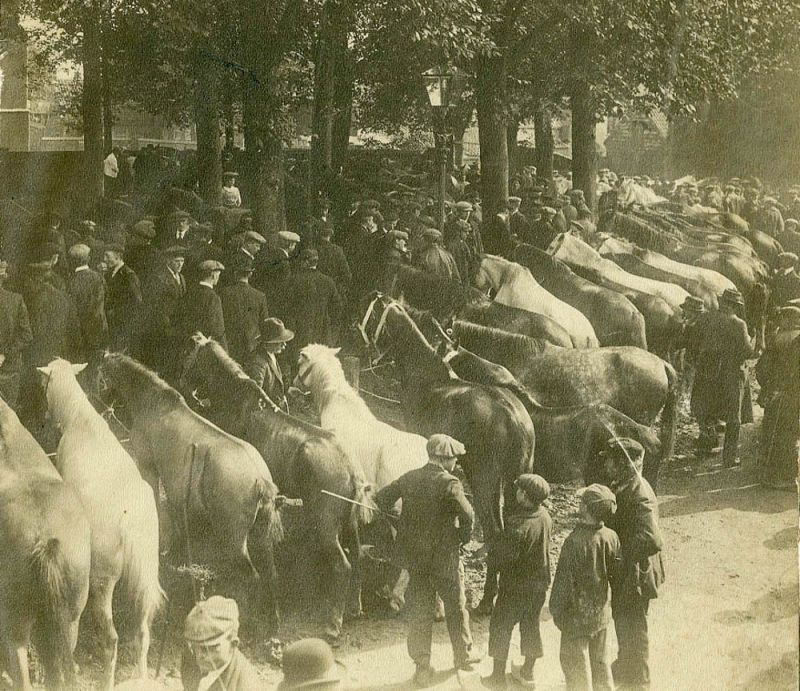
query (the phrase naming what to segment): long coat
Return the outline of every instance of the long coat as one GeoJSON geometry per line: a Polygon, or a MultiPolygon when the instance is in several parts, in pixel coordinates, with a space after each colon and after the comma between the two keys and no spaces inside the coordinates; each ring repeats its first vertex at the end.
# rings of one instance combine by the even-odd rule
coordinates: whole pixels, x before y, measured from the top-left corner
{"type": "Polygon", "coordinates": [[[261,327],[264,321],[269,315],[266,297],[261,291],[241,281],[236,282],[220,290],[220,298],[222,303],[225,326],[225,333],[228,344],[229,355],[240,364],[255,348],[261,333],[261,327]]]}
{"type": "Polygon", "coordinates": [[[175,319],[186,291],[186,284],[183,275],[179,272],[177,280],[165,264],[151,274],[144,286],[143,301],[138,321],[134,352],[141,361],[164,375],[168,375],[174,364],[174,344],[177,337],[175,319]]]}
{"type": "Polygon", "coordinates": [[[420,255],[415,259],[415,265],[420,269],[429,273],[451,280],[462,281],[457,264],[454,258],[448,251],[438,244],[433,244],[422,251],[420,255]]]}
{"type": "Polygon", "coordinates": [[[189,337],[197,331],[208,337],[213,339],[227,349],[224,315],[221,301],[219,296],[213,288],[198,283],[189,287],[180,305],[176,319],[176,333],[178,340],[179,351],[189,337]]]}
{"type": "Polygon", "coordinates": [[[292,274],[292,259],[285,250],[274,246],[264,245],[256,256],[254,264],[254,271],[251,281],[252,285],[263,292],[266,297],[272,316],[285,320],[290,302],[294,299],[290,294],[287,286],[292,274]]]}
{"type": "Polygon", "coordinates": [[[691,411],[700,422],[719,420],[742,422],[752,422],[752,410],[747,414],[749,401],[745,401],[745,393],[750,394],[745,385],[744,363],[753,353],[753,347],[744,321],[737,316],[719,311],[711,311],[698,316],[688,337],[686,352],[688,360],[695,364],[696,370],[691,399],[691,411]]]}
{"type": "Polygon", "coordinates": [[[68,282],[67,291],[75,303],[83,337],[84,352],[81,356],[81,360],[88,360],[90,356],[102,350],[108,344],[108,327],[105,308],[106,289],[103,277],[98,273],[90,269],[83,269],[73,273],[68,282]]]}
{"type": "Polygon", "coordinates": [[[351,269],[344,252],[340,246],[332,242],[323,240],[314,245],[319,254],[318,270],[334,279],[340,292],[343,297],[347,296],[349,292],[352,279],[351,269]]]}
{"type": "Polygon", "coordinates": [[[286,322],[288,327],[295,332],[295,339],[290,343],[293,353],[310,343],[320,343],[333,346],[335,339],[335,329],[342,312],[343,302],[333,279],[317,270],[301,269],[289,280],[288,287],[291,300],[286,322]]]}
{"type": "Polygon", "coordinates": [[[106,278],[107,290],[105,303],[111,346],[121,351],[129,346],[132,331],[132,327],[142,301],[140,282],[135,272],[124,263],[113,276],[110,271],[106,278]]]}
{"type": "Polygon", "coordinates": [[[21,295],[6,290],[0,286],[0,352],[4,357],[3,363],[0,367],[0,393],[5,401],[15,408],[19,392],[22,363],[22,354],[31,342],[33,338],[26,305],[21,295]]]}
{"type": "Polygon", "coordinates": [[[279,362],[267,352],[263,345],[258,345],[242,363],[243,370],[264,390],[273,402],[288,413],[288,403],[286,399],[284,377],[279,362]]]}
{"type": "Polygon", "coordinates": [[[761,387],[760,400],[764,408],[761,441],[761,461],[763,474],[770,480],[786,481],[796,477],[798,470],[798,440],[800,436],[800,329],[779,332],[768,346],[756,365],[756,375],[761,387]]]}

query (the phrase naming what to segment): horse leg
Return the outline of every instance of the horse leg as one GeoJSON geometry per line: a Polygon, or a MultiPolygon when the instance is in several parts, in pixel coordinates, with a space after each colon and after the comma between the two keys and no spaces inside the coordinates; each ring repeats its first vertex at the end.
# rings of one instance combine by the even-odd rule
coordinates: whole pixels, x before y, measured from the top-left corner
{"type": "Polygon", "coordinates": [[[334,541],[327,540],[327,544],[321,545],[321,557],[325,565],[325,570],[331,574],[326,586],[325,599],[326,605],[324,609],[327,613],[323,624],[324,636],[330,640],[336,640],[340,636],[345,608],[348,598],[350,579],[352,568],[337,537],[334,541]]]}
{"type": "Polygon", "coordinates": [[[118,644],[118,635],[113,622],[112,603],[115,581],[107,577],[92,583],[89,600],[91,609],[101,630],[103,653],[103,665],[104,677],[102,687],[108,691],[112,691],[114,687],[115,672],[117,660],[118,644]]]}
{"type": "Polygon", "coordinates": [[[347,612],[349,618],[359,618],[363,615],[362,594],[361,543],[360,535],[358,527],[345,526],[344,533],[345,546],[349,557],[350,574],[349,583],[349,591],[347,601],[347,612]]]}
{"type": "Polygon", "coordinates": [[[148,656],[151,639],[151,628],[153,619],[155,615],[155,606],[152,604],[143,604],[139,615],[140,617],[136,637],[136,643],[138,654],[136,669],[137,676],[144,679],[148,677],[148,656]]]}
{"type": "Polygon", "coordinates": [[[499,572],[495,564],[492,551],[502,529],[502,520],[500,506],[500,486],[499,479],[482,473],[469,479],[474,495],[475,509],[482,526],[484,541],[488,549],[486,561],[487,571],[482,600],[474,610],[477,615],[487,615],[491,614],[498,591],[498,580],[499,572]]]}
{"type": "Polygon", "coordinates": [[[264,609],[271,632],[276,635],[280,626],[280,618],[278,606],[277,573],[274,557],[274,544],[270,532],[267,518],[259,511],[256,520],[247,537],[245,555],[256,576],[259,589],[259,606],[264,609]]]}
{"type": "Polygon", "coordinates": [[[5,630],[3,636],[9,674],[15,686],[23,691],[32,691],[32,686],[30,676],[28,657],[33,622],[31,618],[22,612],[12,615],[3,608],[0,618],[3,622],[5,630]]]}
{"type": "Polygon", "coordinates": [[[391,591],[390,600],[390,606],[394,612],[398,612],[405,606],[405,594],[409,584],[410,579],[410,575],[407,569],[403,568],[400,573],[394,586],[391,591]]]}

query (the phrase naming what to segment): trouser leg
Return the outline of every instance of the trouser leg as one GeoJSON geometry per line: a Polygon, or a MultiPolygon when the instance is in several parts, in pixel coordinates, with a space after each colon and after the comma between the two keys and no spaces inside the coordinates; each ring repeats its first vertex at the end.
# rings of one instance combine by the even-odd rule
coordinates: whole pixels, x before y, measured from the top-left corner
{"type": "Polygon", "coordinates": [[[588,649],[592,678],[592,684],[594,691],[611,691],[613,687],[611,670],[608,658],[607,637],[607,629],[605,628],[590,637],[588,644],[588,649]]]}
{"type": "Polygon", "coordinates": [[[546,592],[534,594],[528,595],[526,605],[522,613],[520,624],[520,645],[522,654],[528,662],[543,657],[543,649],[540,628],[540,614],[545,601],[546,592]]]}
{"type": "Polygon", "coordinates": [[[732,465],[738,457],[739,448],[740,424],[737,420],[733,420],[726,423],[722,460],[724,465],[732,465]]]}
{"type": "Polygon", "coordinates": [[[430,663],[435,596],[435,588],[430,574],[412,571],[407,592],[407,598],[409,610],[408,638],[407,643],[409,656],[418,666],[428,666],[430,663]]]}
{"type": "Polygon", "coordinates": [[[492,613],[489,630],[489,638],[488,653],[491,658],[506,660],[508,656],[513,630],[520,619],[520,612],[522,605],[501,588],[492,613]]]}
{"type": "MultiPolygon", "coordinates": [[[[436,590],[441,598],[444,605],[446,623],[452,647],[456,665],[468,658],[472,645],[472,639],[469,624],[469,615],[466,608],[466,598],[463,583],[463,569],[459,560],[458,564],[437,579],[436,590]]],[[[435,600],[431,604],[429,616],[433,617],[435,600]]]]}
{"type": "Polygon", "coordinates": [[[560,647],[560,662],[565,678],[568,691],[591,691],[591,687],[589,652],[589,638],[582,636],[573,636],[562,632],[560,647]]]}
{"type": "Polygon", "coordinates": [[[649,643],[647,621],[648,600],[633,592],[626,592],[614,603],[613,614],[619,649],[618,657],[613,666],[614,678],[616,683],[622,682],[639,685],[648,685],[650,680],[648,658],[649,660],[649,643]]]}

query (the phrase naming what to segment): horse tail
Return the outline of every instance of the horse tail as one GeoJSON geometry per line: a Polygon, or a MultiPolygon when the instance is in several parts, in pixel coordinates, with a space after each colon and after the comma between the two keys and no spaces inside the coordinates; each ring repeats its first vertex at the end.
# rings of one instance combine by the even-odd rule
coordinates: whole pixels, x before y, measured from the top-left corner
{"type": "MultiPolygon", "coordinates": [[[[31,557],[31,562],[33,578],[42,597],[39,603],[41,613],[40,626],[43,661],[48,675],[63,676],[66,688],[73,688],[76,682],[73,658],[73,649],[70,628],[73,619],[70,615],[74,598],[71,586],[68,580],[70,567],[66,560],[60,540],[56,538],[51,538],[45,541],[41,540],[34,545],[31,557]]],[[[48,683],[58,685],[59,679],[48,679],[48,683]]]]}
{"type": "Polygon", "coordinates": [[[123,540],[123,571],[121,580],[127,594],[129,603],[133,604],[140,621],[146,621],[148,627],[167,598],[159,583],[159,527],[155,505],[147,500],[153,497],[149,487],[142,490],[144,500],[141,505],[145,510],[138,509],[134,515],[129,511],[124,514],[122,530],[123,540]],[[134,519],[139,524],[133,525],[134,519]],[[152,508],[151,512],[146,510],[152,508]]]}
{"type": "Polygon", "coordinates": [[[661,462],[665,464],[670,462],[674,450],[677,420],[677,412],[680,393],[680,382],[675,368],[669,363],[665,361],[664,366],[668,382],[667,395],[661,414],[661,462]]]}
{"type": "Polygon", "coordinates": [[[265,481],[259,485],[259,505],[256,517],[257,520],[261,519],[265,522],[266,530],[266,536],[270,543],[275,545],[281,542],[284,537],[284,530],[280,511],[277,503],[278,489],[271,481],[265,481]]]}

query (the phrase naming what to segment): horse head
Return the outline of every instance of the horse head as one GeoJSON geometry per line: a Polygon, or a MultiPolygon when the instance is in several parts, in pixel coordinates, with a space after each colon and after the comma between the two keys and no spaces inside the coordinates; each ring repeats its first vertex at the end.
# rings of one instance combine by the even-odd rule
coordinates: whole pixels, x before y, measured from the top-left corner
{"type": "Polygon", "coordinates": [[[87,363],[79,364],[74,364],[57,357],[46,366],[37,368],[43,388],[49,412],[56,420],[60,424],[64,419],[77,406],[76,391],[86,398],[76,379],[77,375],[87,367],[87,363]]]}
{"type": "Polygon", "coordinates": [[[315,392],[324,382],[332,379],[345,381],[343,369],[337,357],[341,349],[319,344],[309,344],[301,349],[298,359],[298,371],[292,385],[304,393],[310,391],[315,392]]]}

